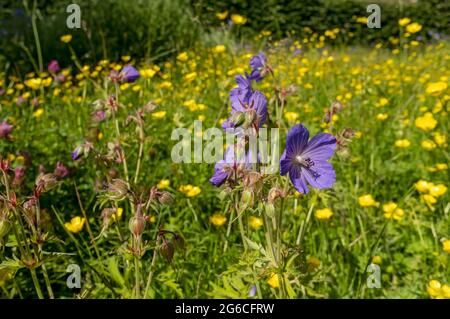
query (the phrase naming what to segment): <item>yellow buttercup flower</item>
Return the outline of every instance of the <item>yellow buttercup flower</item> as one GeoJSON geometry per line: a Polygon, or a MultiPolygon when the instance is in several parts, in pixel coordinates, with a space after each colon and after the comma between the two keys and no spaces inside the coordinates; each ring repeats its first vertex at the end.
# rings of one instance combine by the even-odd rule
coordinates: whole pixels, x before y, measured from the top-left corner
{"type": "Polygon", "coordinates": [[[143,69],[139,71],[141,76],[144,78],[152,78],[156,73],[156,71],[154,69],[150,68],[145,68],[147,69],[143,69]]]}
{"type": "Polygon", "coordinates": [[[166,115],[166,111],[157,111],[159,112],[155,112],[151,114],[153,118],[157,119],[161,119],[165,117],[166,115]]]}
{"type": "Polygon", "coordinates": [[[63,43],[67,43],[71,42],[72,38],[72,35],[68,34],[69,35],[64,35],[60,37],[60,39],[63,43]]]}
{"type": "Polygon", "coordinates": [[[418,24],[420,23],[413,22],[415,23],[412,23],[406,26],[406,31],[409,33],[416,33],[418,32],[422,29],[422,25],[418,24]]]}
{"type": "Polygon", "coordinates": [[[433,298],[438,299],[449,299],[450,297],[450,286],[446,285],[447,284],[441,285],[440,281],[435,280],[431,280],[428,285],[427,290],[428,294],[433,298]]]}
{"type": "Polygon", "coordinates": [[[389,203],[383,205],[384,216],[386,219],[390,219],[399,220],[404,216],[404,212],[403,209],[400,208],[399,209],[397,204],[393,202],[389,202],[389,203]]]}
{"type": "Polygon", "coordinates": [[[378,264],[381,264],[382,260],[381,256],[377,255],[376,255],[372,257],[372,263],[380,265],[378,264]]]}
{"type": "Polygon", "coordinates": [[[428,191],[431,196],[435,197],[439,197],[443,195],[447,192],[447,188],[444,184],[440,184],[436,185],[432,184],[429,188],[428,191]]]}
{"type": "Polygon", "coordinates": [[[405,26],[407,25],[412,21],[408,18],[402,18],[401,20],[400,18],[398,22],[400,26],[405,26]]]}
{"type": "Polygon", "coordinates": [[[267,283],[274,289],[279,288],[279,279],[277,274],[272,273],[268,280],[267,279],[267,283]]]}
{"type": "Polygon", "coordinates": [[[24,81],[25,85],[29,87],[34,90],[36,90],[40,88],[42,84],[42,79],[40,78],[32,78],[24,81]]]}
{"type": "Polygon", "coordinates": [[[187,185],[181,185],[179,189],[179,191],[183,193],[187,196],[190,197],[194,197],[201,193],[201,188],[197,186],[194,186],[189,184],[187,185]]]}
{"type": "Polygon", "coordinates": [[[242,25],[246,23],[247,19],[247,18],[238,14],[232,14],[231,17],[232,22],[237,25],[242,25]]]}
{"type": "Polygon", "coordinates": [[[358,198],[358,202],[361,207],[377,207],[379,206],[379,202],[376,202],[370,193],[365,195],[363,195],[358,198]]]}
{"type": "Polygon", "coordinates": [[[127,56],[121,56],[121,59],[123,62],[127,62],[131,60],[131,56],[125,55],[127,56]]]}
{"type": "Polygon", "coordinates": [[[228,11],[223,11],[225,12],[220,12],[216,13],[216,17],[220,20],[224,20],[226,19],[228,15],[228,11]]]}
{"type": "Polygon", "coordinates": [[[380,113],[378,114],[377,114],[376,118],[381,121],[383,121],[387,119],[388,118],[388,114],[386,113],[380,113]]]}
{"type": "Polygon", "coordinates": [[[438,96],[447,89],[447,83],[440,81],[438,82],[433,82],[428,84],[426,88],[426,93],[433,96],[438,96]]]}
{"type": "Polygon", "coordinates": [[[190,82],[196,79],[197,77],[197,72],[192,72],[190,73],[185,75],[184,78],[187,82],[190,82]]]}
{"type": "Polygon", "coordinates": [[[437,170],[447,170],[448,168],[448,164],[446,163],[437,163],[435,166],[437,170]]]}
{"type": "Polygon", "coordinates": [[[433,139],[435,143],[439,146],[445,145],[447,140],[446,135],[443,134],[438,132],[435,132],[433,135],[433,139]]]}
{"type": "Polygon", "coordinates": [[[263,226],[263,220],[261,218],[254,216],[250,216],[249,220],[249,224],[251,228],[256,229],[258,229],[263,226]]]}
{"type": "Polygon", "coordinates": [[[226,51],[226,47],[223,45],[218,45],[214,47],[213,47],[212,51],[217,54],[222,53],[226,51]]]}
{"type": "Polygon", "coordinates": [[[178,60],[182,62],[184,62],[188,60],[188,54],[185,52],[180,53],[177,57],[177,61],[178,60]]]}
{"type": "Polygon", "coordinates": [[[294,112],[285,112],[284,116],[285,116],[286,119],[290,122],[295,122],[298,118],[299,117],[298,113],[294,112]]]}
{"type": "Polygon", "coordinates": [[[418,180],[414,185],[417,190],[422,193],[427,193],[429,189],[430,185],[427,181],[423,180],[418,180]]]}
{"type": "Polygon", "coordinates": [[[415,119],[415,126],[424,131],[428,131],[432,130],[436,127],[437,123],[437,122],[434,118],[432,113],[431,112],[427,112],[422,116],[415,119]]]}
{"type": "Polygon", "coordinates": [[[315,212],[315,217],[319,220],[328,220],[332,217],[333,213],[330,208],[325,208],[323,209],[317,209],[315,212]]]}
{"type": "Polygon", "coordinates": [[[431,150],[435,149],[437,145],[436,144],[434,141],[428,139],[421,141],[421,147],[426,150],[431,150]]]}
{"type": "Polygon", "coordinates": [[[113,213],[112,216],[111,215],[113,221],[115,221],[120,220],[122,215],[123,215],[123,208],[119,207],[120,208],[117,208],[116,212],[113,213]]]}
{"type": "Polygon", "coordinates": [[[430,206],[436,203],[437,202],[436,198],[431,195],[427,194],[423,195],[422,194],[422,199],[424,200],[426,204],[430,206]]]}
{"type": "Polygon", "coordinates": [[[216,213],[211,216],[210,217],[210,221],[213,225],[218,227],[222,226],[226,223],[227,219],[224,215],[219,213],[216,213]]]}
{"type": "Polygon", "coordinates": [[[395,142],[395,146],[399,148],[406,148],[410,146],[411,144],[411,142],[407,139],[401,139],[396,141],[395,142]]]}
{"type": "Polygon", "coordinates": [[[157,188],[160,189],[165,189],[169,187],[170,185],[170,180],[166,179],[164,179],[158,182],[160,183],[157,184],[157,188]]]}
{"type": "Polygon", "coordinates": [[[448,240],[444,240],[442,243],[443,247],[443,249],[446,253],[450,253],[450,239],[446,239],[448,240]]]}
{"type": "Polygon", "coordinates": [[[66,229],[71,232],[73,233],[77,233],[81,231],[83,228],[85,222],[85,218],[84,217],[76,216],[77,217],[73,217],[70,222],[67,222],[64,224],[66,229]]]}
{"type": "Polygon", "coordinates": [[[42,108],[38,108],[34,113],[33,111],[33,116],[37,118],[41,117],[43,115],[44,111],[44,109],[42,108]]]}

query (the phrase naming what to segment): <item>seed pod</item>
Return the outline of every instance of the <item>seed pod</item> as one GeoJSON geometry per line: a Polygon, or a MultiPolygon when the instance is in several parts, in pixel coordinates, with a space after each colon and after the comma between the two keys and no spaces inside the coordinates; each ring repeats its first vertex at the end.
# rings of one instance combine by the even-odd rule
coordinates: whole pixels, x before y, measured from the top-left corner
{"type": "Polygon", "coordinates": [[[185,242],[183,238],[179,235],[178,234],[174,234],[172,238],[173,245],[175,249],[177,249],[184,250],[185,246],[185,242]]]}
{"type": "Polygon", "coordinates": [[[160,251],[162,255],[166,260],[167,262],[171,263],[174,253],[174,248],[172,243],[164,239],[162,244],[160,248],[160,251]]]}
{"type": "Polygon", "coordinates": [[[162,192],[158,198],[158,201],[163,205],[169,205],[173,203],[174,198],[172,194],[168,192],[162,192]]]}
{"type": "Polygon", "coordinates": [[[135,237],[135,238],[139,238],[142,234],[144,230],[145,226],[145,220],[143,216],[138,215],[133,217],[132,217],[129,222],[129,228],[131,232],[135,237]]]}
{"type": "Polygon", "coordinates": [[[129,191],[128,186],[126,182],[120,179],[113,179],[111,183],[108,184],[108,195],[111,200],[117,200],[119,201],[125,199],[129,191]]]}
{"type": "Polygon", "coordinates": [[[53,173],[49,173],[47,174],[43,174],[39,175],[36,181],[36,190],[39,192],[44,192],[49,190],[56,186],[58,182],[57,178],[53,173]]]}

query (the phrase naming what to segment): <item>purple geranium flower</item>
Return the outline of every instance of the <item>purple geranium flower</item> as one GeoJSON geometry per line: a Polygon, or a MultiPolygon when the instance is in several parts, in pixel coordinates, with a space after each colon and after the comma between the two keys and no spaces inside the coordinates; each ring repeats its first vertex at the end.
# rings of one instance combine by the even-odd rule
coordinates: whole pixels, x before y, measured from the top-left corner
{"type": "Polygon", "coordinates": [[[298,124],[293,127],[288,133],[286,141],[286,148],[281,157],[280,163],[281,175],[285,175],[288,173],[291,180],[297,191],[305,194],[309,192],[307,183],[313,187],[319,189],[331,188],[336,179],[335,172],[332,165],[327,162],[333,154],[336,147],[336,138],[330,134],[320,133],[315,136],[308,142],[309,136],[308,130],[302,125],[298,124]]]}
{"type": "Polygon", "coordinates": [[[8,138],[11,133],[13,129],[13,126],[9,124],[5,121],[4,120],[1,124],[0,122],[0,138],[8,138]]]}
{"type": "Polygon", "coordinates": [[[251,169],[251,152],[245,153],[245,146],[237,144],[235,145],[229,146],[225,152],[225,158],[221,160],[215,164],[215,171],[213,175],[210,180],[211,184],[215,186],[219,186],[223,184],[227,179],[233,175],[246,169],[251,169]]]}
{"type": "Polygon", "coordinates": [[[234,110],[244,103],[248,102],[249,99],[253,91],[252,89],[251,82],[247,74],[246,75],[245,77],[241,75],[237,75],[235,79],[238,86],[236,88],[232,89],[230,93],[230,97],[232,108],[234,110]]]}
{"type": "Polygon", "coordinates": [[[83,148],[80,146],[78,146],[71,154],[72,160],[76,160],[82,156],[83,154],[83,148]]]}
{"type": "Polygon", "coordinates": [[[119,74],[119,78],[120,78],[122,82],[127,82],[132,83],[130,82],[135,82],[140,76],[139,72],[134,67],[130,65],[126,65],[120,72],[119,74]]]}
{"type": "Polygon", "coordinates": [[[251,76],[250,74],[250,79],[255,81],[257,82],[261,81],[263,77],[267,74],[267,59],[265,54],[261,52],[257,55],[252,57],[250,60],[250,65],[252,69],[251,76]]]}

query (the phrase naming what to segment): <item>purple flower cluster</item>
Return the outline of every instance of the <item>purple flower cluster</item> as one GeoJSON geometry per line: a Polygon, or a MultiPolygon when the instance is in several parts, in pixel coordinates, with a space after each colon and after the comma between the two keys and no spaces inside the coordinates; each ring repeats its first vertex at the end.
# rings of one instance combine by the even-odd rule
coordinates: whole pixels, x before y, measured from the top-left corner
{"type": "MultiPolygon", "coordinates": [[[[263,72],[267,64],[267,59],[263,52],[251,58],[250,65],[252,70],[251,75],[246,74],[236,76],[237,87],[231,90],[230,94],[231,110],[231,116],[222,124],[222,128],[228,132],[232,129],[236,129],[238,134],[242,134],[243,130],[251,129],[257,132],[267,121],[267,100],[264,94],[252,88],[252,81],[258,82],[267,74],[263,72]]],[[[225,159],[224,159],[215,164],[215,172],[209,181],[216,186],[220,186],[229,178],[237,175],[245,169],[251,169],[251,153],[245,151],[245,146],[241,145],[233,145],[228,148],[225,153],[225,159]]]]}
{"type": "MultiPolygon", "coordinates": [[[[332,156],[337,145],[336,139],[333,135],[325,133],[319,133],[309,140],[309,132],[302,124],[296,124],[288,133],[286,141],[286,147],[280,159],[280,175],[288,175],[291,181],[297,191],[305,194],[309,192],[308,185],[317,189],[331,188],[336,180],[336,175],[332,165],[328,161],[332,156]]],[[[267,99],[262,93],[252,89],[252,81],[259,82],[273,69],[267,64],[267,59],[263,52],[251,58],[250,65],[252,70],[251,74],[239,75],[236,78],[237,87],[230,92],[231,108],[231,116],[221,125],[224,130],[234,129],[248,129],[256,131],[266,122],[268,117],[267,108],[267,99]]],[[[252,153],[245,151],[245,145],[233,145],[226,150],[224,159],[216,163],[214,173],[210,180],[213,185],[219,186],[229,179],[235,180],[241,174],[252,169],[252,153]]]]}

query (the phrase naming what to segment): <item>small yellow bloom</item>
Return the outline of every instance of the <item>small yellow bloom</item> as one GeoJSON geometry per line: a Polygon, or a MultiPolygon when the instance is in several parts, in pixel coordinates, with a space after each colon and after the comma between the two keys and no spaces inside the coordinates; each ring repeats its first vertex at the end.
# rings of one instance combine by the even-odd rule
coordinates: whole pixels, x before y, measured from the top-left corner
{"type": "Polygon", "coordinates": [[[67,222],[64,224],[67,230],[73,233],[77,233],[81,231],[83,228],[85,222],[85,218],[84,217],[76,216],[77,217],[73,217],[70,222],[67,222]]]}
{"type": "Polygon", "coordinates": [[[42,79],[40,78],[32,78],[24,81],[25,85],[29,87],[34,90],[36,90],[40,88],[42,84],[42,79]]]}
{"type": "Polygon", "coordinates": [[[216,13],[216,17],[220,20],[224,20],[226,19],[228,15],[228,11],[223,11],[225,12],[220,12],[216,13]]]}
{"type": "Polygon", "coordinates": [[[328,220],[332,217],[333,213],[330,208],[325,208],[323,209],[317,209],[315,212],[315,217],[319,220],[328,220]]]}
{"type": "Polygon", "coordinates": [[[166,111],[157,111],[159,112],[155,112],[151,114],[153,118],[157,119],[161,119],[165,117],[166,115],[166,111]]]}
{"type": "Polygon", "coordinates": [[[131,60],[131,56],[125,55],[127,56],[122,56],[121,58],[123,62],[127,62],[131,60]]]}
{"type": "Polygon", "coordinates": [[[112,220],[115,221],[120,220],[122,215],[123,215],[123,208],[119,207],[118,209],[117,207],[116,213],[115,211],[112,215],[112,220]]]}
{"type": "Polygon", "coordinates": [[[435,142],[431,140],[427,139],[421,142],[421,147],[426,150],[432,150],[436,148],[437,146],[435,142]]]}
{"type": "Polygon", "coordinates": [[[189,185],[182,185],[180,186],[179,191],[185,194],[186,196],[191,197],[197,196],[197,195],[201,193],[201,191],[200,187],[187,184],[189,185]]]}
{"type": "Polygon", "coordinates": [[[184,78],[187,82],[190,82],[196,79],[197,77],[197,72],[192,72],[190,73],[185,75],[184,78]]]}
{"type": "Polygon", "coordinates": [[[172,88],[172,83],[168,81],[164,81],[158,85],[158,88],[163,89],[168,89],[172,88]]]}
{"type": "Polygon", "coordinates": [[[372,257],[372,263],[380,265],[378,264],[381,264],[382,260],[381,256],[377,255],[376,255],[372,257]]]}
{"type": "Polygon", "coordinates": [[[446,135],[445,135],[441,133],[437,132],[433,134],[433,138],[435,143],[439,146],[442,146],[446,144],[446,139],[447,141],[446,135]]]}
{"type": "Polygon", "coordinates": [[[298,118],[299,117],[298,113],[294,112],[285,112],[284,116],[285,116],[286,119],[290,122],[295,122],[298,118]]]}
{"type": "Polygon", "coordinates": [[[447,192],[447,188],[444,184],[440,184],[436,185],[432,184],[429,188],[429,194],[434,197],[439,197],[443,195],[447,192]]]}
{"type": "Polygon", "coordinates": [[[144,78],[152,78],[156,73],[156,71],[154,69],[150,68],[145,68],[147,69],[143,69],[139,71],[141,76],[144,78]]]}
{"type": "Polygon", "coordinates": [[[246,23],[247,19],[247,18],[238,14],[232,14],[231,17],[232,22],[237,25],[242,25],[246,23]]]}
{"type": "Polygon", "coordinates": [[[166,179],[164,179],[158,182],[160,183],[157,184],[157,188],[160,189],[165,189],[169,187],[170,185],[170,180],[166,179]]]}
{"type": "Polygon", "coordinates": [[[249,221],[250,227],[254,229],[258,229],[263,226],[263,220],[261,218],[253,216],[250,216],[249,221]]]}
{"type": "Polygon", "coordinates": [[[279,288],[279,279],[277,274],[272,273],[267,282],[271,287],[275,289],[275,288],[279,288]]]}
{"type": "Polygon", "coordinates": [[[428,294],[433,298],[438,299],[449,299],[450,297],[450,286],[446,285],[447,284],[441,285],[440,281],[435,280],[431,280],[428,285],[427,290],[428,294]]]}
{"type": "Polygon", "coordinates": [[[428,182],[424,180],[418,180],[414,185],[417,190],[422,193],[427,193],[429,189],[430,186],[428,182]]]}
{"type": "Polygon", "coordinates": [[[379,202],[376,202],[370,193],[369,194],[363,195],[358,198],[358,202],[361,207],[369,207],[374,206],[372,207],[377,207],[379,206],[379,202]]]}
{"type": "Polygon", "coordinates": [[[386,105],[390,102],[389,101],[388,99],[383,97],[384,98],[380,98],[380,100],[379,100],[377,105],[381,107],[386,105]]]}
{"type": "Polygon", "coordinates": [[[399,209],[397,204],[393,202],[389,202],[389,203],[383,205],[384,216],[386,219],[390,219],[399,220],[404,216],[404,212],[403,209],[400,208],[399,209]]]}
{"type": "Polygon", "coordinates": [[[226,223],[227,219],[224,215],[219,213],[216,213],[211,216],[210,217],[210,221],[213,225],[218,227],[222,226],[226,223]]]}
{"type": "Polygon", "coordinates": [[[408,18],[402,18],[401,20],[400,18],[398,22],[400,26],[405,26],[407,25],[412,21],[408,18]]]}
{"type": "Polygon", "coordinates": [[[180,53],[177,57],[177,61],[178,60],[182,62],[184,62],[188,60],[188,54],[185,52],[180,53]]]}
{"type": "Polygon", "coordinates": [[[440,81],[438,82],[433,82],[428,84],[426,88],[426,93],[433,96],[438,96],[447,89],[447,83],[440,81]]]}
{"type": "Polygon", "coordinates": [[[427,194],[423,195],[422,194],[422,199],[424,200],[426,204],[430,206],[436,203],[437,202],[436,198],[431,195],[427,194]]]}
{"type": "Polygon", "coordinates": [[[446,163],[438,163],[435,165],[437,170],[447,170],[448,168],[448,164],[446,163]]]}
{"type": "Polygon", "coordinates": [[[422,25],[418,24],[420,23],[413,22],[415,23],[412,23],[406,26],[406,31],[409,33],[416,33],[418,32],[422,29],[422,25]]]}
{"type": "Polygon", "coordinates": [[[214,47],[213,47],[212,51],[217,54],[222,53],[226,51],[226,47],[223,45],[218,45],[214,47]]]}
{"type": "Polygon", "coordinates": [[[383,121],[387,119],[388,118],[388,114],[386,113],[380,113],[378,114],[377,115],[377,119],[381,121],[383,121]]]}
{"type": "Polygon", "coordinates": [[[33,111],[33,116],[37,118],[41,117],[44,112],[44,109],[42,108],[38,108],[34,113],[33,111]]]}
{"type": "Polygon", "coordinates": [[[141,85],[135,85],[132,87],[132,91],[137,92],[141,91],[142,89],[141,85]]]}
{"type": "Polygon", "coordinates": [[[448,240],[444,240],[442,243],[443,247],[443,249],[446,253],[450,253],[450,239],[446,239],[448,240]]]}
{"type": "Polygon", "coordinates": [[[72,38],[72,35],[68,34],[69,35],[64,35],[60,37],[60,39],[63,43],[67,43],[71,42],[72,38]]]}
{"type": "Polygon", "coordinates": [[[435,128],[437,124],[437,122],[434,118],[432,113],[431,112],[427,112],[422,116],[415,119],[415,126],[423,130],[424,131],[429,131],[435,128]]]}
{"type": "Polygon", "coordinates": [[[407,139],[401,139],[396,141],[395,142],[395,146],[399,148],[406,148],[410,146],[411,144],[409,140],[407,139]]]}

